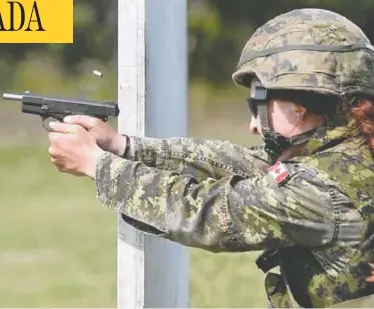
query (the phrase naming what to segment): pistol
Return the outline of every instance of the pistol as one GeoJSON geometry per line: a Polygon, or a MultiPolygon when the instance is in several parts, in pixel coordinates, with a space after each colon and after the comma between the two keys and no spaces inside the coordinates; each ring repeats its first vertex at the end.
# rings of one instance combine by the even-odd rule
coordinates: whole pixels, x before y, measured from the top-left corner
{"type": "Polygon", "coordinates": [[[20,95],[19,94],[3,93],[3,99],[8,100],[18,101],[22,102],[22,112],[28,114],[39,115],[42,119],[43,126],[47,131],[52,131],[48,124],[50,121],[58,121],[62,122],[64,117],[70,115],[86,115],[100,119],[105,122],[107,121],[109,116],[116,117],[119,115],[119,109],[118,105],[112,101],[92,101],[76,99],[72,99],[49,97],[35,95],[27,93],[20,95]]]}

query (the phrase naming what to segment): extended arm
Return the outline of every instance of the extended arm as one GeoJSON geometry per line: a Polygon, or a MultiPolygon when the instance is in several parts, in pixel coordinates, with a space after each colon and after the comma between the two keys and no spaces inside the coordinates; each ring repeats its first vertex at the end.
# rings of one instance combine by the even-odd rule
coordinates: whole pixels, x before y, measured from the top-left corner
{"type": "MultiPolygon", "coordinates": [[[[104,150],[125,158],[131,161],[139,161],[148,166],[168,171],[175,171],[181,174],[194,176],[198,180],[204,179],[208,177],[219,179],[230,175],[237,174],[243,177],[249,177],[251,174],[251,170],[255,168],[264,170],[268,167],[267,156],[262,147],[249,148],[227,142],[203,140],[195,138],[184,138],[178,137],[163,139],[144,137],[129,136],[128,143],[127,142],[126,136],[121,135],[108,124],[91,117],[81,116],[72,116],[64,119],[65,123],[81,125],[95,138],[98,146],[104,150]]],[[[55,130],[59,130],[54,126],[55,130]]]]}
{"type": "Polygon", "coordinates": [[[254,169],[250,178],[235,175],[224,177],[219,180],[208,178],[199,181],[195,177],[149,167],[139,162],[131,162],[106,152],[100,159],[97,166],[96,185],[98,198],[103,205],[116,209],[120,208],[126,221],[140,230],[164,237],[188,246],[203,248],[212,251],[242,251],[272,249],[292,245],[316,246],[328,243],[332,239],[335,228],[335,216],[331,202],[330,194],[319,180],[305,170],[294,172],[290,180],[282,186],[278,186],[270,176],[254,169]]]}
{"type": "Polygon", "coordinates": [[[180,174],[191,175],[198,179],[210,178],[219,179],[233,174],[237,174],[243,177],[249,177],[254,169],[266,170],[268,164],[266,161],[266,153],[259,147],[249,148],[227,142],[203,140],[195,138],[174,138],[164,139],[150,138],[130,137],[130,147],[125,158],[134,161],[138,161],[144,163],[145,165],[167,171],[174,171],[180,174]]]}

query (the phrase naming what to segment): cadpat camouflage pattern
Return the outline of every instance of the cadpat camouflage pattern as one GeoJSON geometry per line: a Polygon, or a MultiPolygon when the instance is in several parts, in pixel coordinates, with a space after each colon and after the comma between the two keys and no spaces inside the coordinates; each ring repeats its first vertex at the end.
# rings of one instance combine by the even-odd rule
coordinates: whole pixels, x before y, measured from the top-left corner
{"type": "Polygon", "coordinates": [[[266,89],[284,89],[307,90],[343,95],[351,93],[362,93],[374,95],[374,56],[373,47],[368,39],[359,27],[341,15],[326,10],[316,9],[304,9],[300,10],[294,10],[276,17],[268,22],[254,33],[243,49],[238,65],[238,69],[233,75],[234,82],[248,88],[248,77],[255,74],[266,89]]]}
{"type": "MultiPolygon", "coordinates": [[[[154,234],[183,244],[216,252],[242,252],[250,250],[272,250],[279,249],[283,257],[283,267],[298,270],[288,276],[297,276],[298,286],[302,291],[303,299],[296,299],[303,307],[325,307],[340,301],[365,295],[374,292],[374,288],[364,281],[369,258],[374,259],[368,232],[373,227],[369,223],[374,199],[372,188],[374,184],[373,162],[362,139],[346,137],[347,131],[344,127],[325,132],[322,128],[308,144],[303,155],[285,164],[289,172],[288,179],[278,185],[267,169],[265,164],[254,152],[243,147],[226,143],[196,141],[192,139],[173,139],[167,140],[143,139],[136,158],[147,163],[135,162],[106,153],[101,159],[97,169],[97,196],[102,204],[113,209],[120,208],[126,222],[145,232],[154,234]],[[342,141],[339,145],[328,148],[337,141],[342,141]],[[355,171],[354,175],[346,171],[355,171]]],[[[279,308],[282,303],[292,307],[287,295],[282,290],[272,292],[272,300],[279,308]]]]}

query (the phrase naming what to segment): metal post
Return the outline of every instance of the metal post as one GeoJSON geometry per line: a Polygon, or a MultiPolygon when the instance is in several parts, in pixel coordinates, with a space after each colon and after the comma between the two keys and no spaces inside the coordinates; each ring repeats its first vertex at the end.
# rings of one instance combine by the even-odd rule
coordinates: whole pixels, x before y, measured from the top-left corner
{"type": "MultiPolygon", "coordinates": [[[[187,132],[187,0],[118,0],[118,101],[120,105],[120,115],[118,119],[118,132],[134,135],[158,137],[185,136],[187,132]]],[[[139,232],[124,223],[119,214],[118,225],[118,308],[185,308],[189,306],[189,266],[188,249],[165,240],[149,236],[139,232]]]]}

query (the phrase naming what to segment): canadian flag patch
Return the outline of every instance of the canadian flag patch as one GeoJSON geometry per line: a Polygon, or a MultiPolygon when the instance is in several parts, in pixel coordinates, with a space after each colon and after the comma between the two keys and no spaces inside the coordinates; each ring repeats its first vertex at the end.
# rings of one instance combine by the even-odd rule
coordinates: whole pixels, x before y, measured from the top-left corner
{"type": "Polygon", "coordinates": [[[268,167],[269,174],[274,180],[277,184],[281,184],[282,183],[288,178],[289,174],[289,172],[286,166],[286,165],[279,161],[277,161],[274,165],[269,168],[268,167]]]}

